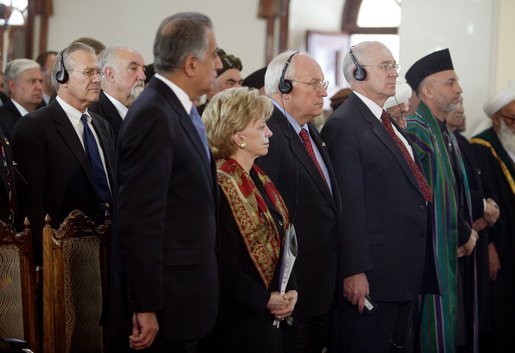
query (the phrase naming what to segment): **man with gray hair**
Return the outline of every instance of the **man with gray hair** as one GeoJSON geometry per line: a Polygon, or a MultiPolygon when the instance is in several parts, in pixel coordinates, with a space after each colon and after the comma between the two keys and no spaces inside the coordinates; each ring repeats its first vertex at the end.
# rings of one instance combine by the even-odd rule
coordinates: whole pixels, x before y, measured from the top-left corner
{"type": "Polygon", "coordinates": [[[129,47],[117,46],[112,46],[103,50],[100,55],[99,64],[102,71],[101,86],[102,90],[100,93],[98,102],[93,103],[88,109],[94,112],[106,119],[110,124],[116,137],[117,137],[123,120],[124,119],[128,109],[144,89],[145,85],[144,60],[141,54],[129,47]]]}
{"type": "Polygon", "coordinates": [[[8,138],[11,139],[15,123],[23,116],[35,110],[41,104],[43,95],[42,77],[39,64],[33,60],[25,59],[15,59],[8,63],[5,70],[4,79],[4,91],[9,96],[9,100],[0,108],[0,126],[8,138]]]}
{"type": "Polygon", "coordinates": [[[413,339],[413,315],[417,297],[423,284],[426,250],[428,209],[432,199],[431,191],[419,167],[411,145],[401,129],[383,107],[388,98],[395,95],[399,67],[390,50],[383,44],[374,40],[357,44],[350,49],[343,61],[344,74],[353,92],[329,118],[322,131],[322,136],[327,145],[341,192],[343,208],[341,225],[342,233],[341,271],[339,279],[343,284],[343,290],[338,294],[335,315],[334,338],[335,352],[411,352],[413,339]]]}
{"type": "MultiPolygon", "coordinates": [[[[152,352],[197,352],[200,339],[208,335],[214,327],[218,309],[218,270],[216,248],[218,190],[214,161],[208,147],[205,127],[192,101],[210,90],[222,65],[217,53],[217,44],[211,20],[201,13],[184,12],[173,15],[163,20],[157,31],[153,47],[155,74],[141,95],[130,108],[119,133],[118,148],[118,188],[112,245],[111,299],[110,332],[133,349],[151,348],[152,352]]],[[[118,346],[116,352],[127,348],[118,346]]]]}
{"type": "MultiPolygon", "coordinates": [[[[330,320],[329,311],[333,300],[336,283],[338,236],[337,229],[337,218],[340,208],[340,200],[335,178],[328,154],[317,130],[311,121],[322,113],[324,99],[327,95],[328,82],[324,80],[324,75],[318,63],[308,53],[289,51],[280,54],[269,63],[265,76],[265,94],[271,98],[274,105],[274,111],[267,123],[273,135],[268,154],[256,160],[277,187],[289,210],[297,235],[299,252],[295,264],[299,300],[292,315],[293,319],[281,324],[284,352],[321,352],[326,342],[330,320]]],[[[296,296],[287,300],[296,301],[296,296]]]]}
{"type": "Polygon", "coordinates": [[[21,174],[27,183],[20,183],[20,211],[22,216],[28,216],[34,237],[35,265],[41,265],[41,233],[44,223],[45,213],[50,215],[52,227],[56,228],[72,210],[81,210],[98,224],[104,222],[104,214],[112,202],[111,189],[114,185],[114,150],[112,133],[107,122],[87,109],[92,102],[97,100],[100,89],[99,80],[100,71],[95,53],[91,47],[81,43],[74,43],[59,53],[53,71],[53,82],[57,92],[57,98],[48,105],[22,117],[16,125],[13,134],[13,153],[21,174]]]}

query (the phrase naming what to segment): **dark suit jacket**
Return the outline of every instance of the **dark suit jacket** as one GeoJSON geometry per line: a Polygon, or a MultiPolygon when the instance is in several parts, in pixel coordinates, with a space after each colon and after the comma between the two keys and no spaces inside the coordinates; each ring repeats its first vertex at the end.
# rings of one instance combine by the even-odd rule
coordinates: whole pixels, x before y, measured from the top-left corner
{"type": "Polygon", "coordinates": [[[276,106],[272,115],[267,123],[273,134],[270,141],[269,153],[255,161],[271,179],[284,199],[290,214],[290,218],[296,229],[299,251],[295,266],[297,282],[297,288],[299,295],[294,313],[305,315],[321,315],[328,312],[334,297],[336,281],[338,237],[338,229],[337,225],[340,202],[337,184],[327,152],[320,139],[318,132],[312,124],[308,124],[310,133],[327,166],[333,189],[332,195],[310,158],[300,138],[281,111],[276,106]]]}
{"type": "Polygon", "coordinates": [[[217,219],[216,215],[218,192],[214,161],[209,161],[202,143],[190,117],[172,90],[158,78],[152,78],[148,86],[131,108],[120,131],[117,154],[119,163],[118,170],[119,184],[114,221],[115,231],[112,249],[112,266],[113,270],[111,322],[112,332],[117,336],[128,337],[131,325],[130,319],[133,312],[157,312],[160,328],[160,334],[164,340],[187,340],[200,338],[208,334],[214,326],[218,304],[218,271],[216,251],[217,219]],[[120,305],[127,301],[127,294],[130,300],[125,308],[120,305]],[[129,294],[123,290],[128,287],[129,294]]]}
{"type": "MultiPolygon", "coordinates": [[[[53,227],[57,227],[72,210],[77,209],[81,210],[96,222],[101,223],[104,219],[104,211],[100,205],[100,201],[94,185],[87,155],[74,128],[66,114],[56,100],[47,106],[28,114],[20,119],[16,125],[13,135],[13,148],[14,158],[18,165],[18,169],[27,183],[19,183],[21,214],[28,216],[33,232],[36,264],[41,264],[41,233],[44,217],[48,212],[53,227]]],[[[111,189],[116,185],[113,177],[115,160],[112,134],[108,124],[102,118],[90,112],[92,123],[100,142],[104,156],[111,189]]]]}
{"type": "Polygon", "coordinates": [[[423,273],[427,226],[428,208],[414,176],[405,158],[400,149],[380,122],[356,95],[352,94],[329,118],[322,131],[322,138],[326,143],[333,165],[342,196],[343,212],[342,275],[345,277],[359,273],[366,273],[370,288],[370,296],[377,301],[407,301],[415,299],[421,287],[423,273]]]}
{"type": "Polygon", "coordinates": [[[484,210],[484,205],[483,200],[488,196],[485,196],[485,191],[483,187],[483,182],[481,176],[483,172],[480,170],[478,161],[472,146],[464,136],[456,132],[454,134],[458,143],[467,175],[468,183],[470,191],[472,206],[472,218],[475,220],[483,216],[484,210]]]}
{"type": "MultiPolygon", "coordinates": [[[[13,194],[12,196],[16,201],[17,197],[14,180],[15,180],[15,175],[13,167],[12,151],[10,141],[6,137],[4,133],[0,127],[0,143],[3,147],[6,159],[6,166],[4,162],[1,153],[0,156],[0,220],[6,223],[8,223],[11,210],[9,199],[9,189],[13,194]],[[7,173],[10,173],[12,179],[10,188],[8,184],[7,173]]],[[[13,216],[16,217],[16,207],[15,207],[13,216]]]]}
{"type": "MultiPolygon", "coordinates": [[[[490,292],[489,265],[488,244],[488,228],[478,232],[479,238],[476,243],[474,256],[466,256],[459,259],[459,263],[461,267],[461,274],[464,287],[464,296],[465,304],[474,302],[470,296],[477,290],[477,298],[479,319],[478,324],[480,332],[487,332],[491,329],[490,310],[491,297],[490,292]],[[475,268],[477,269],[476,278],[476,283],[471,280],[473,274],[471,272],[475,268]],[[475,288],[470,288],[475,284],[475,288]],[[473,262],[475,259],[475,267],[473,262]]],[[[488,176],[488,171],[481,171],[479,160],[473,145],[460,133],[455,132],[454,134],[457,140],[461,153],[467,175],[471,198],[472,208],[472,217],[474,221],[483,216],[484,212],[484,199],[492,196],[486,192],[491,192],[492,188],[488,184],[488,179],[482,177],[488,176]]],[[[466,310],[467,314],[471,310],[466,310]]]]}
{"type": "Polygon", "coordinates": [[[2,105],[6,103],[9,99],[9,98],[4,92],[0,92],[0,99],[1,103],[0,105],[2,105]]]}
{"type": "Polygon", "coordinates": [[[22,116],[10,98],[2,105],[4,106],[0,106],[0,127],[3,131],[7,138],[11,140],[14,127],[16,123],[22,116]]]}
{"type": "Polygon", "coordinates": [[[88,107],[88,111],[91,111],[99,115],[107,121],[111,126],[113,130],[115,138],[117,138],[123,119],[119,114],[116,108],[102,90],[98,101],[92,104],[88,107]]]}

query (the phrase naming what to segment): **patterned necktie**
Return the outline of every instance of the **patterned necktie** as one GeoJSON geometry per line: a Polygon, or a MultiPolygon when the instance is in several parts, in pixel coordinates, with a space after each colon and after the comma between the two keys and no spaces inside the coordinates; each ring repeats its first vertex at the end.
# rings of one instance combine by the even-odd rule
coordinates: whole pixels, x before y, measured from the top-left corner
{"type": "Polygon", "coordinates": [[[432,202],[432,194],[427,182],[420,169],[414,161],[403,142],[402,142],[393,129],[389,116],[384,109],[381,118],[383,125],[389,134],[397,144],[404,156],[410,168],[416,179],[420,189],[424,197],[427,202],[432,202]]]}
{"type": "Polygon", "coordinates": [[[97,143],[93,134],[88,124],[88,115],[84,114],[80,117],[84,127],[83,137],[85,150],[88,156],[93,179],[102,204],[106,203],[111,204],[112,199],[111,194],[107,180],[106,172],[103,165],[97,143]]]}
{"type": "Polygon", "coordinates": [[[315,166],[325,183],[327,184],[327,181],[319,164],[316,157],[312,144],[310,140],[309,135],[306,129],[302,128],[299,134],[300,137],[308,154],[313,162],[315,166]]]}
{"type": "Polygon", "coordinates": [[[210,159],[210,152],[208,142],[207,135],[204,124],[203,123],[197,109],[196,109],[195,105],[193,105],[190,114],[190,116],[205,149],[208,159],[209,161],[210,159]]]}
{"type": "Polygon", "coordinates": [[[8,198],[10,210],[9,219],[11,225],[14,220],[14,214],[16,207],[16,200],[14,192],[14,183],[13,176],[10,164],[3,144],[5,142],[0,142],[0,152],[2,159],[3,166],[6,174],[6,180],[8,192],[8,198]]]}

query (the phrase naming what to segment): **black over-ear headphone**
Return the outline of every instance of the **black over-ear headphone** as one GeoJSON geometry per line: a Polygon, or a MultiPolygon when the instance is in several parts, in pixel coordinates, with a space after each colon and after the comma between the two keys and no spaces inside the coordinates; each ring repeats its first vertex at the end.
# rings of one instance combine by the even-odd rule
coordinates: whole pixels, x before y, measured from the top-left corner
{"type": "Polygon", "coordinates": [[[56,73],[55,77],[56,81],[60,84],[64,84],[65,83],[69,80],[69,76],[68,72],[65,67],[64,62],[65,50],[64,50],[60,53],[61,55],[59,63],[60,66],[56,73]]]}
{"type": "Polygon", "coordinates": [[[352,60],[355,65],[355,69],[353,71],[353,77],[358,81],[363,81],[365,80],[367,76],[367,72],[364,67],[359,64],[356,59],[352,51],[352,46],[350,49],[350,53],[349,53],[352,60]]]}
{"type": "Polygon", "coordinates": [[[279,91],[283,94],[287,94],[291,92],[293,88],[293,85],[291,80],[287,79],[285,79],[285,75],[288,67],[290,64],[292,59],[295,55],[299,53],[298,51],[292,54],[285,63],[283,67],[278,87],[279,91]]]}

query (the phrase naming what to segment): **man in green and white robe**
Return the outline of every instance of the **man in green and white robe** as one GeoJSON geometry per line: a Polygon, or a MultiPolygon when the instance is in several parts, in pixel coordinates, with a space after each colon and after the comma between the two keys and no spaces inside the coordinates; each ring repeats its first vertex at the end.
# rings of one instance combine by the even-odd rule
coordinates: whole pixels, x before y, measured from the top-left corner
{"type": "MultiPolygon", "coordinates": [[[[416,112],[407,118],[407,133],[412,142],[414,152],[420,161],[422,169],[433,192],[433,206],[431,218],[433,247],[441,293],[425,293],[421,296],[419,318],[419,346],[421,352],[441,352],[450,353],[457,352],[457,346],[466,346],[473,352],[477,351],[477,336],[476,329],[477,315],[474,299],[466,313],[463,307],[463,281],[458,270],[458,258],[472,254],[478,235],[472,228],[470,197],[467,178],[457,141],[445,124],[446,115],[459,103],[462,91],[457,78],[448,49],[429,54],[418,61],[406,72],[406,79],[421,101],[416,112]]],[[[475,293],[466,293],[467,297],[475,298],[475,293]]]]}

